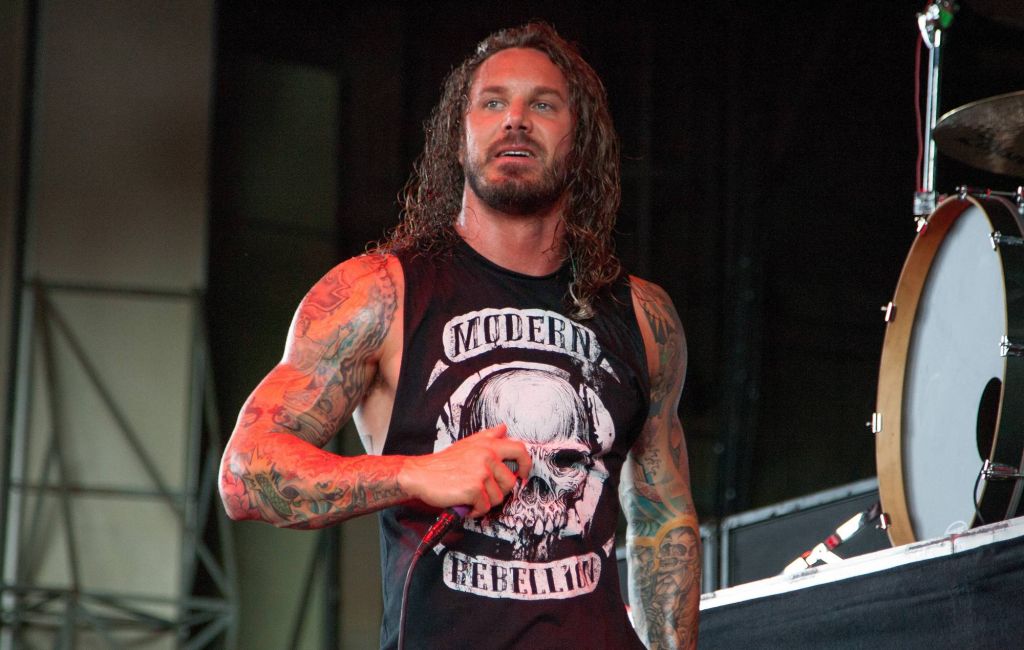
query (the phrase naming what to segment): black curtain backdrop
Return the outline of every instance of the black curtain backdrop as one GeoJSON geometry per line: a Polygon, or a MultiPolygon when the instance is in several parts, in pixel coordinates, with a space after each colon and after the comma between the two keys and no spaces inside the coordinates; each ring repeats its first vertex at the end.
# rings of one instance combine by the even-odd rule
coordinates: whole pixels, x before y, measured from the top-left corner
{"type": "MultiPolygon", "coordinates": [[[[422,145],[421,124],[436,101],[442,78],[487,32],[533,19],[546,19],[580,47],[606,83],[623,147],[623,197],[618,248],[630,269],[664,286],[679,308],[689,342],[689,370],[681,411],[688,438],[695,498],[705,521],[875,475],[874,439],[864,424],[873,410],[884,325],[879,307],[890,299],[914,233],[911,209],[917,167],[914,104],[915,17],[923,2],[848,3],[650,2],[394,3],[369,3],[340,7],[330,3],[255,3],[223,0],[219,13],[218,142],[231,144],[231,61],[243,55],[318,67],[336,73],[340,87],[338,258],[359,252],[397,219],[396,195],[422,145]]],[[[1024,88],[1022,33],[975,11],[966,5],[947,34],[943,111],[983,97],[1024,88]]],[[[232,147],[214,147],[211,302],[231,300],[243,262],[218,257],[241,217],[233,211],[232,147]]],[[[211,324],[226,421],[267,367],[243,372],[230,351],[246,306],[211,324]]],[[[1020,181],[991,175],[939,158],[939,189],[946,192],[963,183],[1013,190],[1020,181]]],[[[296,299],[326,268],[309,269],[287,290],[296,299]]],[[[271,364],[281,350],[276,341],[266,355],[271,364]]]]}

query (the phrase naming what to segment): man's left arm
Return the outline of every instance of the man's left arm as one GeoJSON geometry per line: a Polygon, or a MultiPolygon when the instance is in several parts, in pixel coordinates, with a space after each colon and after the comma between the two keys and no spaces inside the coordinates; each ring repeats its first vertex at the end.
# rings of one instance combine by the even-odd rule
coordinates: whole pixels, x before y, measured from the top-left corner
{"type": "Polygon", "coordinates": [[[677,411],[685,374],[686,348],[682,326],[670,299],[661,287],[632,277],[633,301],[645,344],[651,383],[650,406],[646,422],[629,455],[622,474],[620,495],[628,524],[627,545],[630,578],[629,591],[632,614],[637,631],[649,648],[696,648],[700,591],[700,530],[691,495],[687,453],[681,424],[677,411]]]}

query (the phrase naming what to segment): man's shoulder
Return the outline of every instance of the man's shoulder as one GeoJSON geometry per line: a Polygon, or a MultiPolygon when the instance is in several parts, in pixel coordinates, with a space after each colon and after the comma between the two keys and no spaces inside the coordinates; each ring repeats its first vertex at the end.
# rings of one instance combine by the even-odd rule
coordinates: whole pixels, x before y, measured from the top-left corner
{"type": "Polygon", "coordinates": [[[370,252],[352,257],[337,264],[323,275],[311,288],[306,298],[315,297],[324,293],[335,295],[352,292],[363,293],[392,287],[401,281],[402,265],[398,258],[392,254],[370,252]]]}
{"type": "Polygon", "coordinates": [[[386,327],[399,308],[402,289],[402,279],[401,264],[394,255],[376,253],[366,253],[345,260],[333,267],[312,286],[300,303],[296,316],[296,323],[300,333],[310,328],[335,328],[342,322],[358,320],[365,325],[375,320],[386,327]]]}
{"type": "Polygon", "coordinates": [[[354,278],[372,278],[377,274],[383,272],[392,272],[402,266],[396,255],[389,253],[367,252],[349,258],[337,264],[324,275],[320,281],[341,275],[354,278]]]}
{"type": "Polygon", "coordinates": [[[686,342],[682,323],[669,295],[661,286],[635,276],[629,276],[634,308],[648,354],[649,369],[653,380],[660,378],[663,372],[671,372],[685,368],[685,354],[686,342]]]}
{"type": "Polygon", "coordinates": [[[647,303],[653,303],[664,305],[672,306],[672,300],[666,291],[659,285],[651,281],[630,274],[626,276],[634,302],[640,307],[647,303]]]}

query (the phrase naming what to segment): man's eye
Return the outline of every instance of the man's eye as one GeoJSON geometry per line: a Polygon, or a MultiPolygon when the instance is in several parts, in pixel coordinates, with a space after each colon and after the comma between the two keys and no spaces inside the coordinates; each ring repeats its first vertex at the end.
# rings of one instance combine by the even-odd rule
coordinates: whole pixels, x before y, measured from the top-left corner
{"type": "Polygon", "coordinates": [[[489,109],[500,108],[502,103],[498,100],[491,99],[493,100],[488,100],[484,103],[484,107],[489,109]]]}
{"type": "Polygon", "coordinates": [[[549,103],[545,102],[536,102],[535,106],[538,110],[547,111],[553,108],[549,103]]]}

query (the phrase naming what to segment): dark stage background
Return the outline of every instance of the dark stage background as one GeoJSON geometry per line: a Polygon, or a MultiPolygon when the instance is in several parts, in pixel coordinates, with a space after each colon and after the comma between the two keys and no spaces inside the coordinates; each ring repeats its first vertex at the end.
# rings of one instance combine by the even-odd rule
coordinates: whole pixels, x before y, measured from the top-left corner
{"type": "MultiPolygon", "coordinates": [[[[227,431],[248,391],[278,359],[291,313],[306,289],[333,264],[361,250],[397,219],[396,197],[422,144],[421,125],[437,98],[442,77],[493,29],[544,18],[577,43],[606,83],[623,147],[624,196],[617,247],[631,270],[664,286],[677,305],[689,338],[689,372],[681,409],[689,445],[694,493],[701,518],[707,520],[875,475],[874,441],[865,424],[873,410],[884,325],[879,307],[890,299],[915,232],[911,212],[917,162],[914,109],[915,15],[924,2],[672,3],[521,2],[517,3],[259,3],[226,1],[219,3],[209,299],[217,378],[227,431]],[[280,85],[308,73],[327,82],[326,102],[281,101],[280,85]],[[327,162],[297,146],[282,146],[293,135],[297,142],[329,143],[327,162]],[[303,185],[311,175],[329,175],[323,197],[303,185]],[[271,135],[253,117],[254,107],[276,121],[271,135]],[[327,222],[304,218],[311,205],[331,215],[327,222]],[[322,137],[308,132],[330,115],[322,137]]],[[[987,4],[966,1],[946,40],[942,112],[977,99],[1024,88],[1022,33],[983,14],[987,4]]],[[[970,169],[939,157],[938,190],[946,192],[963,183],[1013,190],[1019,182],[970,169]]]]}

